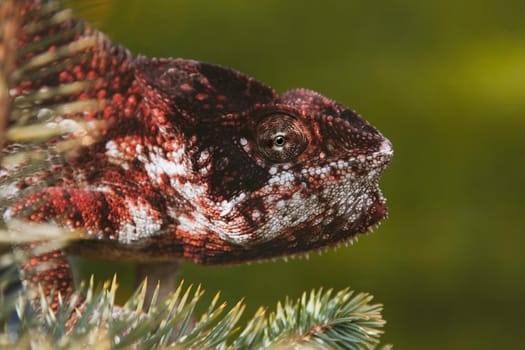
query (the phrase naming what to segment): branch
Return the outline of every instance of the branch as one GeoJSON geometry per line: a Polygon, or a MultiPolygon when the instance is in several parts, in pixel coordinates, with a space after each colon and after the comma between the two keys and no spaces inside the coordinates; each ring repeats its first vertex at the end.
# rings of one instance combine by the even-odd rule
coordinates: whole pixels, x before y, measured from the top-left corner
{"type": "MultiPolygon", "coordinates": [[[[78,300],[72,297],[67,303],[62,301],[56,313],[50,309],[44,293],[40,291],[40,302],[31,309],[29,300],[33,300],[22,290],[14,291],[9,287],[18,282],[15,265],[30,257],[30,253],[26,256],[16,256],[12,253],[5,253],[0,256],[0,285],[1,293],[0,324],[4,325],[0,338],[8,349],[26,349],[30,343],[33,349],[76,349],[80,348],[113,349],[131,348],[136,349],[285,349],[376,349],[385,322],[381,316],[382,305],[371,304],[372,296],[366,293],[356,294],[348,288],[335,293],[321,289],[305,293],[297,300],[286,299],[283,303],[278,303],[275,311],[267,314],[261,307],[241,330],[238,324],[245,307],[243,302],[239,302],[228,310],[225,303],[219,301],[219,294],[215,295],[206,312],[199,316],[195,310],[204,292],[200,287],[184,287],[183,281],[166,299],[158,301],[158,286],[151,300],[147,300],[146,279],[124,306],[115,305],[116,279],[105,284],[100,292],[96,292],[92,281],[82,289],[86,299],[80,307],[76,307],[78,300]],[[18,321],[13,321],[13,314],[17,316],[18,321]],[[148,302],[151,306],[143,311],[148,302]]],[[[56,249],[53,244],[48,249],[56,249]]],[[[43,253],[40,246],[38,253],[43,253]]]]}

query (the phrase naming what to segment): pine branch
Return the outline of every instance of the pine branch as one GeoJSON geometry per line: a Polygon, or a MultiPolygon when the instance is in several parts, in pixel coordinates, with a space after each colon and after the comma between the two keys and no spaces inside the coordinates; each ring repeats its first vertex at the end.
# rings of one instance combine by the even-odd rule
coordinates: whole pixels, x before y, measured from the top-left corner
{"type": "MultiPolygon", "coordinates": [[[[146,280],[124,306],[115,306],[116,279],[106,283],[100,292],[95,293],[93,280],[82,289],[86,299],[80,308],[76,307],[78,300],[74,297],[66,303],[61,301],[57,312],[52,311],[44,294],[40,290],[40,300],[34,309],[29,306],[31,298],[23,291],[10,291],[8,287],[17,282],[15,265],[28,257],[16,256],[12,253],[5,253],[0,258],[0,283],[1,295],[0,322],[4,329],[0,337],[1,342],[10,349],[75,349],[88,347],[98,349],[266,349],[374,349],[378,344],[384,322],[381,316],[382,305],[370,304],[372,297],[365,293],[355,294],[347,288],[338,292],[318,290],[305,293],[295,301],[288,298],[267,316],[263,309],[259,309],[242,330],[237,326],[245,307],[241,301],[228,310],[225,303],[219,301],[219,293],[214,297],[205,313],[197,317],[195,308],[204,293],[201,287],[184,287],[182,282],[166,300],[158,301],[155,292],[150,307],[144,311],[146,288],[146,280]],[[13,312],[17,314],[18,322],[13,322],[13,312]]],[[[48,249],[56,249],[51,244],[48,249]]]]}
{"type": "Polygon", "coordinates": [[[379,337],[382,333],[381,329],[385,323],[381,316],[382,304],[369,304],[373,297],[366,293],[361,293],[354,296],[354,292],[346,288],[333,295],[333,289],[325,292],[321,289],[308,293],[304,292],[300,299],[294,302],[287,298],[284,304],[278,303],[276,311],[269,316],[266,337],[269,341],[289,345],[303,344],[322,349],[328,348],[341,349],[367,349],[372,348],[379,343],[379,337]]]}

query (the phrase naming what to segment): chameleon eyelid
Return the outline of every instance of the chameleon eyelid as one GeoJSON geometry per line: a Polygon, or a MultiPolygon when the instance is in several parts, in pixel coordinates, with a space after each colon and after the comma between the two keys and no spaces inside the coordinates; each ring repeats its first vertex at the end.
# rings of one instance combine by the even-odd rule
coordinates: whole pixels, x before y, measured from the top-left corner
{"type": "Polygon", "coordinates": [[[271,162],[279,163],[292,161],[305,151],[310,141],[310,135],[306,126],[302,121],[288,114],[280,113],[270,113],[260,120],[256,127],[255,136],[258,153],[271,162]],[[279,138],[283,139],[280,143],[276,140],[279,138]]]}

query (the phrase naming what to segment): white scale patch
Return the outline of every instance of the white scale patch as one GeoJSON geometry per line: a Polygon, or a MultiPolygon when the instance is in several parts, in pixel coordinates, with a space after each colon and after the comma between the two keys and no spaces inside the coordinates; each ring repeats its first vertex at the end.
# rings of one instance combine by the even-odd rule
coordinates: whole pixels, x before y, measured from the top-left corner
{"type": "Polygon", "coordinates": [[[177,176],[183,176],[189,174],[190,170],[190,162],[184,159],[184,150],[180,149],[175,152],[165,154],[163,150],[157,147],[152,147],[149,151],[149,160],[144,162],[146,171],[150,177],[158,182],[160,181],[160,177],[164,174],[171,178],[177,176]]]}
{"type": "Polygon", "coordinates": [[[219,216],[224,217],[230,214],[231,210],[246,198],[246,194],[242,193],[240,194],[229,201],[224,200],[219,204],[218,209],[222,210],[221,211],[219,216]]]}
{"type": "Polygon", "coordinates": [[[190,214],[179,214],[175,212],[171,212],[170,215],[179,221],[178,229],[193,234],[205,234],[210,231],[217,233],[222,240],[237,244],[245,244],[249,243],[251,239],[250,235],[239,229],[243,223],[241,218],[235,214],[233,221],[223,220],[211,220],[202,213],[201,211],[203,207],[214,207],[222,211],[221,214],[227,215],[235,205],[244,199],[246,195],[242,194],[231,201],[224,201],[219,204],[208,203],[205,205],[200,205],[194,202],[196,205],[196,210],[190,214]]]}
{"type": "Polygon", "coordinates": [[[122,158],[123,158],[123,153],[118,149],[117,145],[114,141],[110,141],[106,143],[106,155],[111,158],[117,158],[115,159],[122,158]]]}
{"type": "Polygon", "coordinates": [[[295,176],[292,172],[286,171],[285,171],[269,179],[268,182],[269,185],[275,184],[284,185],[288,183],[290,183],[295,180],[295,176]]]}
{"type": "Polygon", "coordinates": [[[183,231],[194,234],[202,234],[206,233],[209,226],[209,220],[200,212],[196,211],[191,216],[185,215],[187,214],[177,215],[175,212],[174,214],[179,223],[178,228],[183,231]]]}
{"type": "Polygon", "coordinates": [[[144,203],[137,203],[135,206],[128,202],[128,210],[131,216],[132,222],[125,223],[120,229],[118,238],[120,243],[127,244],[139,241],[144,238],[153,236],[159,232],[162,226],[162,220],[158,219],[154,219],[153,210],[150,206],[144,203]]]}
{"type": "Polygon", "coordinates": [[[210,152],[206,149],[199,154],[198,163],[201,164],[202,164],[208,161],[210,157],[210,152]]]}
{"type": "Polygon", "coordinates": [[[106,144],[106,154],[110,163],[121,166],[123,169],[127,170],[129,169],[129,165],[127,162],[126,156],[125,155],[118,146],[116,142],[112,141],[108,141],[106,144]]]}

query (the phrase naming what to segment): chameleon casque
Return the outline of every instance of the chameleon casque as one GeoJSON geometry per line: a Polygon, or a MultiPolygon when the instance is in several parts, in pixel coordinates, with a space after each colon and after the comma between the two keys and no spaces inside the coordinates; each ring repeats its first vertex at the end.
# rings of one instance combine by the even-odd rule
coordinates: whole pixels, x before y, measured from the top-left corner
{"type": "Polygon", "coordinates": [[[393,153],[391,143],[376,129],[355,112],[313,91],[298,88],[280,94],[255,79],[228,68],[187,59],[134,56],[125,48],[112,44],[108,38],[51,1],[32,1],[14,2],[18,7],[19,27],[10,47],[16,51],[9,89],[11,127],[21,118],[36,122],[45,119],[47,127],[70,123],[104,123],[102,128],[82,136],[83,144],[72,154],[65,155],[58,150],[59,143],[80,137],[74,132],[65,132],[35,145],[6,139],[2,153],[7,156],[23,148],[45,150],[47,157],[41,166],[27,176],[22,170],[32,162],[2,167],[0,175],[3,219],[7,224],[15,219],[33,222],[52,222],[71,229],[81,228],[81,239],[70,242],[66,248],[30,260],[25,268],[25,285],[41,283],[46,291],[71,292],[72,282],[67,255],[93,256],[122,261],[168,261],[182,257],[203,264],[230,264],[302,253],[348,241],[358,234],[371,231],[388,213],[378,184],[381,174],[390,163],[393,153]],[[43,261],[52,262],[45,271],[34,268],[43,261]]]}

